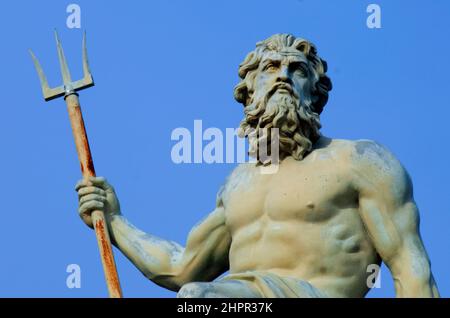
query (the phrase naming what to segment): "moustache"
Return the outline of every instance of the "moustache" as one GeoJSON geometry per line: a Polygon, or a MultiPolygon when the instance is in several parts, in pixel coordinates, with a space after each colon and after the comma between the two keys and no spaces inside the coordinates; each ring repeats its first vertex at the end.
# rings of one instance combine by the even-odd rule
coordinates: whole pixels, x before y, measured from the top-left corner
{"type": "Polygon", "coordinates": [[[272,86],[266,95],[266,100],[270,99],[275,92],[279,90],[285,90],[296,99],[298,99],[298,96],[296,92],[295,92],[290,84],[283,82],[277,82],[272,86]]]}

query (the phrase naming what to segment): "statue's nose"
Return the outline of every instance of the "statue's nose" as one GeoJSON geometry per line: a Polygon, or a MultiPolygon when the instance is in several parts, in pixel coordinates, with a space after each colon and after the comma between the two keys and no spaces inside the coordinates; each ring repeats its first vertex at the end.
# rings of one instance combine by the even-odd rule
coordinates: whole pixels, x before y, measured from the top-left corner
{"type": "Polygon", "coordinates": [[[282,82],[289,82],[291,81],[290,76],[289,69],[287,66],[283,65],[282,65],[279,70],[278,77],[277,76],[277,81],[282,82]]]}

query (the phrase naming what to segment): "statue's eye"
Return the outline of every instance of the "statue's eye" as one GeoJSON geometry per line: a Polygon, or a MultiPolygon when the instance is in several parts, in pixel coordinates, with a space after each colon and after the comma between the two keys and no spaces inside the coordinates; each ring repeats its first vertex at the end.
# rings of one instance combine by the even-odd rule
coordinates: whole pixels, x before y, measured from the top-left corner
{"type": "Polygon", "coordinates": [[[269,63],[264,67],[264,71],[275,71],[277,69],[277,65],[274,63],[269,63]]]}
{"type": "Polygon", "coordinates": [[[303,77],[306,77],[308,74],[308,72],[307,68],[304,63],[292,63],[291,66],[292,71],[296,72],[298,74],[303,77]]]}

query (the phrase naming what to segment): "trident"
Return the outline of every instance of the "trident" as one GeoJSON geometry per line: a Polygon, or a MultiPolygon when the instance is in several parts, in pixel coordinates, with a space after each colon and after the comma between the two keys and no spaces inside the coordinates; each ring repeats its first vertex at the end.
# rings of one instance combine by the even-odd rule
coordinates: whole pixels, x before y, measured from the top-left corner
{"type": "MultiPolygon", "coordinates": [[[[55,36],[58,54],[63,81],[63,85],[55,88],[50,88],[47,79],[39,62],[31,50],[29,50],[39,77],[45,101],[49,101],[63,96],[66,102],[79,160],[83,177],[86,178],[95,176],[95,171],[83,119],[78,97],[78,91],[94,86],[94,82],[89,68],[86,45],[86,34],[83,35],[83,79],[73,82],[67,65],[62,46],[57,33],[55,29],[55,36]]],[[[110,297],[115,298],[121,298],[122,294],[108,231],[105,221],[104,213],[98,210],[94,210],[91,215],[99,248],[107,285],[110,297]]]]}

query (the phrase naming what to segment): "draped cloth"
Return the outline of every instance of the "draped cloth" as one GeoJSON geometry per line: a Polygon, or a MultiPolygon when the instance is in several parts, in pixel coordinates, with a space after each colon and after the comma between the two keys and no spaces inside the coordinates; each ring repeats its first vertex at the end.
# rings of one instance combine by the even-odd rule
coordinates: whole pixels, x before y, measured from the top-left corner
{"type": "Polygon", "coordinates": [[[230,274],[219,279],[219,282],[236,281],[244,282],[259,293],[260,297],[267,298],[324,298],[328,297],[325,293],[319,290],[306,281],[291,277],[283,277],[272,273],[252,271],[230,274]]]}

